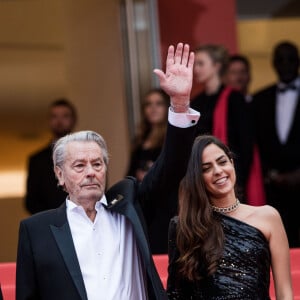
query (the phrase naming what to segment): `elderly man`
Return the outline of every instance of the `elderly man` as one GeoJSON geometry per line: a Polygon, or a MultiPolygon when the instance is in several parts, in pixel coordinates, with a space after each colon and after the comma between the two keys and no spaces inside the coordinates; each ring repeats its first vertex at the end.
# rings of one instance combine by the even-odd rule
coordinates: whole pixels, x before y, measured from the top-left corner
{"type": "Polygon", "coordinates": [[[177,190],[179,182],[184,175],[194,136],[194,124],[198,122],[199,114],[189,108],[189,99],[192,81],[194,54],[189,52],[189,46],[179,43],[175,52],[173,46],[169,47],[165,74],[160,70],[153,70],[159,77],[161,87],[170,95],[171,105],[169,112],[169,123],[165,145],[160,156],[140,185],[131,176],[115,184],[104,194],[108,160],[108,156],[105,142],[99,134],[91,131],[82,131],[65,136],[56,142],[53,152],[53,157],[55,172],[60,184],[69,193],[66,202],[59,208],[37,214],[21,222],[20,226],[17,265],[16,299],[74,300],[85,299],[91,300],[108,299],[132,300],[167,299],[166,295],[153,262],[146,235],[145,221],[141,211],[147,212],[146,218],[151,218],[160,192],[177,190]]]}

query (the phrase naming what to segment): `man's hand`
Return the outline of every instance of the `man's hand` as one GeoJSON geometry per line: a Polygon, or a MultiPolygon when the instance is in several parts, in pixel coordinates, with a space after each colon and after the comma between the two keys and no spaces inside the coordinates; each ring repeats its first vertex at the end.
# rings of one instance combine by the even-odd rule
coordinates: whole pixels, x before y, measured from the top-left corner
{"type": "Polygon", "coordinates": [[[190,101],[190,94],[192,86],[193,76],[194,53],[189,51],[189,44],[178,43],[175,53],[174,52],[174,45],[169,46],[168,51],[166,63],[166,70],[165,74],[162,70],[154,69],[154,73],[158,76],[160,83],[161,88],[170,96],[171,106],[175,112],[185,112],[188,110],[190,101]]]}

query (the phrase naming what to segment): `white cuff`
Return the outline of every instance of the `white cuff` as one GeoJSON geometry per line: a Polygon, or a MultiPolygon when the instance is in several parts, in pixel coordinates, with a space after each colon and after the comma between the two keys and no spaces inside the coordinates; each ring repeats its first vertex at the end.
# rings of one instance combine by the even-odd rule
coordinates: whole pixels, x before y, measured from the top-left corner
{"type": "Polygon", "coordinates": [[[181,128],[185,128],[190,127],[196,125],[199,119],[201,114],[197,111],[191,108],[188,109],[188,112],[184,113],[176,113],[169,108],[168,119],[169,123],[174,126],[181,128]]]}

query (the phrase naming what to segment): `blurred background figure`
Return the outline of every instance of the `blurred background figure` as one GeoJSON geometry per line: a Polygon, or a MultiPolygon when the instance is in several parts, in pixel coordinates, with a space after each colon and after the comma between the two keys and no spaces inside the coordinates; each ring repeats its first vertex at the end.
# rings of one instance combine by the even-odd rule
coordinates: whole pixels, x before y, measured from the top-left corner
{"type": "MultiPolygon", "coordinates": [[[[141,181],[161,151],[164,141],[167,127],[168,109],[170,101],[169,97],[161,88],[152,88],[144,95],[141,107],[141,121],[135,138],[132,145],[132,150],[127,175],[136,177],[138,181],[141,181]]],[[[156,198],[157,207],[155,215],[152,216],[151,221],[148,225],[148,233],[151,250],[153,254],[158,254],[167,253],[168,241],[168,228],[170,219],[177,213],[177,195],[172,195],[159,193],[158,200],[156,198]]]]}
{"type": "Polygon", "coordinates": [[[58,99],[50,104],[48,115],[49,128],[52,134],[52,138],[48,145],[31,155],[28,160],[28,172],[26,185],[25,206],[28,212],[32,214],[48,209],[56,208],[66,200],[67,193],[57,186],[58,183],[53,169],[52,152],[52,146],[55,141],[67,134],[72,132],[75,127],[77,119],[77,115],[75,107],[66,99],[58,99]]]}
{"type": "Polygon", "coordinates": [[[161,88],[153,88],[146,93],[142,102],[141,111],[141,121],[136,136],[133,141],[129,165],[127,175],[134,176],[140,181],[141,181],[146,173],[158,156],[161,151],[165,136],[167,125],[167,121],[169,102],[170,102],[169,97],[161,88]]]}
{"type": "Polygon", "coordinates": [[[242,93],[224,84],[222,80],[227,68],[229,60],[229,54],[226,48],[222,45],[210,44],[202,45],[195,49],[195,54],[194,75],[196,80],[203,85],[204,90],[194,97],[191,102],[191,107],[201,112],[201,121],[198,125],[198,134],[212,134],[220,139],[231,148],[235,156],[235,166],[238,176],[238,180],[237,184],[240,199],[245,202],[245,189],[250,167],[252,151],[252,130],[250,122],[250,118],[245,99],[242,93]]]}
{"type": "Polygon", "coordinates": [[[226,71],[224,75],[224,82],[225,84],[234,88],[238,90],[244,95],[246,102],[251,102],[252,98],[249,92],[249,87],[251,80],[251,70],[250,63],[247,57],[243,55],[239,54],[235,54],[230,56],[228,66],[226,71]]]}
{"type": "Polygon", "coordinates": [[[254,121],[256,128],[256,139],[260,154],[265,182],[266,197],[267,203],[277,208],[281,215],[287,232],[290,247],[300,247],[300,221],[297,207],[300,195],[300,104],[299,51],[296,45],[288,41],[283,41],[276,45],[273,50],[273,66],[278,78],[278,82],[259,91],[253,95],[253,103],[254,121]]]}
{"type": "MultiPolygon", "coordinates": [[[[248,59],[245,55],[238,54],[230,55],[228,66],[223,78],[225,84],[241,92],[244,96],[246,102],[250,104],[252,100],[252,96],[249,92],[249,87],[251,80],[251,68],[250,63],[248,59]]],[[[257,147],[254,143],[253,148],[251,164],[245,192],[248,204],[255,205],[262,205],[266,203],[266,199],[263,180],[262,169],[257,147]]],[[[251,105],[247,108],[251,109],[251,105]]]]}

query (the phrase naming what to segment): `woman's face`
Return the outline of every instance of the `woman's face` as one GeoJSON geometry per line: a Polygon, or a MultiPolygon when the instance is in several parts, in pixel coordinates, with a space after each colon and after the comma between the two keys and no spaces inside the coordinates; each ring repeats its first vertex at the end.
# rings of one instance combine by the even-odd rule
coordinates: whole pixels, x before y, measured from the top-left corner
{"type": "Polygon", "coordinates": [[[213,61],[212,59],[207,52],[203,51],[200,51],[195,53],[194,71],[195,79],[200,83],[206,84],[207,82],[217,76],[218,78],[219,74],[220,64],[213,61]]]}
{"type": "Polygon", "coordinates": [[[165,102],[163,97],[160,93],[156,92],[155,92],[148,95],[147,96],[145,100],[144,108],[144,112],[146,120],[153,125],[158,124],[165,122],[166,122],[167,118],[167,112],[168,108],[165,102]]]}
{"type": "Polygon", "coordinates": [[[202,161],[203,177],[207,191],[214,198],[221,198],[226,196],[234,192],[234,188],[236,180],[236,176],[234,166],[232,160],[228,158],[224,151],[215,144],[209,144],[204,150],[202,156],[202,161]]]}

